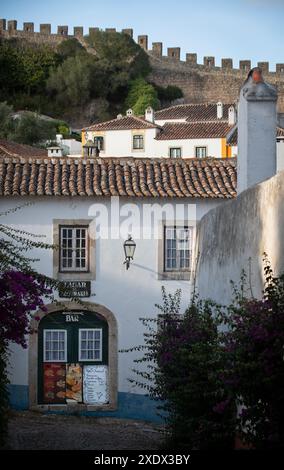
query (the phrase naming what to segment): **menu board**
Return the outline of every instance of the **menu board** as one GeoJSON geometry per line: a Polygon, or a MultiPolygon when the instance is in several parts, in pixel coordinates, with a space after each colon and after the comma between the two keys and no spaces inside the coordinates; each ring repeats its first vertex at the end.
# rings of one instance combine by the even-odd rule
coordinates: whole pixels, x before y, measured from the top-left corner
{"type": "Polygon", "coordinates": [[[109,399],[108,394],[108,367],[105,365],[84,365],[83,374],[83,393],[84,403],[89,404],[101,404],[108,403],[109,399]]]}
{"type": "Polygon", "coordinates": [[[66,384],[65,379],[66,373],[65,368],[65,364],[57,363],[45,363],[43,373],[44,371],[44,388],[43,386],[44,403],[65,403],[65,386],[66,384]]]}
{"type": "Polygon", "coordinates": [[[82,402],[82,369],[80,365],[78,364],[66,364],[66,399],[73,400],[77,402],[82,402]]]}

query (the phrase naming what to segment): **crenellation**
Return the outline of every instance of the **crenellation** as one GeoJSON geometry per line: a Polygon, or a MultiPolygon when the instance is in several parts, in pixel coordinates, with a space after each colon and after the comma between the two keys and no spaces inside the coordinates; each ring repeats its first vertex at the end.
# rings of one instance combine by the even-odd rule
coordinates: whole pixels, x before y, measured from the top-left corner
{"type": "MultiPolygon", "coordinates": [[[[192,66],[199,72],[208,74],[209,70],[213,81],[221,80],[220,85],[222,89],[222,83],[226,81],[226,73],[228,72],[232,75],[234,75],[236,80],[248,73],[251,68],[251,60],[239,60],[239,68],[234,68],[232,58],[221,58],[221,67],[215,67],[215,56],[204,56],[202,65],[197,62],[197,53],[186,53],[185,62],[181,60],[181,49],[178,47],[171,47],[167,48],[167,57],[163,56],[163,42],[152,42],[152,50],[148,50],[148,35],[138,35],[137,42],[141,48],[148,52],[152,59],[162,59],[164,70],[171,74],[171,68],[175,69],[178,73],[180,68],[181,73],[189,71],[192,66]]],[[[83,37],[84,33],[84,26],[74,26],[72,35],[68,35],[68,25],[58,25],[56,34],[51,34],[51,24],[45,23],[39,25],[39,32],[35,32],[34,22],[23,22],[23,30],[17,30],[17,20],[7,20],[3,17],[0,21],[0,36],[9,38],[12,37],[23,38],[26,40],[39,43],[48,41],[54,47],[62,41],[71,37],[83,37]]],[[[258,66],[262,69],[264,73],[268,74],[273,82],[274,78],[282,83],[284,75],[284,63],[276,64],[276,72],[269,71],[269,62],[258,62],[258,66]]],[[[120,32],[133,38],[133,28],[124,28],[120,32]]],[[[97,27],[89,27],[89,34],[104,30],[97,27]]],[[[105,32],[112,33],[117,32],[116,28],[105,28],[105,32]]],[[[282,98],[282,94],[278,100],[284,105],[284,93],[282,98]]],[[[175,80],[171,76],[171,80],[175,83],[175,80]]],[[[185,85],[180,83],[182,89],[185,85]]]]}
{"type": "Polygon", "coordinates": [[[215,57],[213,56],[205,56],[203,60],[203,65],[206,67],[215,67],[215,57]]]}
{"type": "Polygon", "coordinates": [[[83,27],[81,26],[75,26],[73,30],[73,32],[75,37],[78,36],[83,36],[83,27]]]}
{"type": "Polygon", "coordinates": [[[124,28],[126,29],[122,29],[122,33],[123,33],[130,36],[132,39],[133,37],[133,29],[131,28],[124,28]]]}
{"type": "Polygon", "coordinates": [[[251,68],[251,61],[249,60],[240,60],[239,63],[239,68],[240,70],[245,72],[249,72],[249,71],[251,68]]]}
{"type": "Polygon", "coordinates": [[[280,64],[276,64],[276,73],[283,74],[284,74],[284,63],[278,63],[280,64]]]}
{"type": "Polygon", "coordinates": [[[153,42],[152,45],[152,54],[153,54],[158,57],[162,57],[163,53],[163,43],[161,42],[153,42]]]}
{"type": "Polygon", "coordinates": [[[46,36],[46,34],[50,35],[51,33],[51,24],[46,24],[46,23],[44,24],[40,24],[40,32],[41,34],[45,34],[46,36]]]}
{"type": "Polygon", "coordinates": [[[167,56],[172,59],[176,60],[180,60],[180,53],[181,49],[178,47],[172,47],[167,49],[167,56]]]}
{"type": "Polygon", "coordinates": [[[186,53],[186,62],[190,64],[191,65],[197,65],[197,54],[195,53],[186,53]]]}
{"type": "Polygon", "coordinates": [[[9,20],[8,23],[8,30],[11,34],[11,32],[17,31],[17,21],[15,20],[9,20]]]}
{"type": "Polygon", "coordinates": [[[68,36],[68,26],[66,25],[61,25],[57,26],[57,34],[60,35],[64,36],[68,36]]]}
{"type": "Polygon", "coordinates": [[[138,38],[138,43],[140,46],[142,48],[147,51],[148,49],[148,36],[146,35],[139,35],[138,38]]]}
{"type": "Polygon", "coordinates": [[[6,31],[6,19],[0,19],[0,31],[6,31]]]}
{"type": "Polygon", "coordinates": [[[24,22],[23,25],[23,31],[26,32],[34,33],[34,23],[32,22],[24,22]]]}
{"type": "Polygon", "coordinates": [[[99,31],[99,28],[97,27],[89,27],[89,35],[90,35],[99,31]]]}
{"type": "Polygon", "coordinates": [[[233,60],[230,58],[222,58],[221,61],[221,67],[225,69],[233,69],[233,60]]]}
{"type": "Polygon", "coordinates": [[[262,72],[267,73],[269,72],[269,62],[258,62],[258,64],[257,64],[260,69],[261,67],[262,72]]]}

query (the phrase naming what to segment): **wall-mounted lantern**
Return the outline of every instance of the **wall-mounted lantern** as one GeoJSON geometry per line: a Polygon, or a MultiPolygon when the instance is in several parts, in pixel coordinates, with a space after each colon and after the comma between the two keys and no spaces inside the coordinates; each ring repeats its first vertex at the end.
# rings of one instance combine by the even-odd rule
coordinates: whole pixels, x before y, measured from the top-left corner
{"type": "Polygon", "coordinates": [[[125,241],[123,245],[125,254],[125,259],[124,264],[126,265],[126,269],[128,270],[130,266],[130,260],[133,260],[136,247],[136,243],[135,242],[132,238],[131,235],[128,235],[128,239],[125,241]]]}

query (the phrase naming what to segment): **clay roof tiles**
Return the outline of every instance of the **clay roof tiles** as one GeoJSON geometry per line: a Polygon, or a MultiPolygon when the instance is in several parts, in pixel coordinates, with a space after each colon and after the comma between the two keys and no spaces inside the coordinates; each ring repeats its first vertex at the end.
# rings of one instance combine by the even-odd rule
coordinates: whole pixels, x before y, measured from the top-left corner
{"type": "MultiPolygon", "coordinates": [[[[155,119],[158,120],[181,119],[185,119],[189,122],[208,121],[217,121],[217,104],[182,104],[169,107],[155,112],[155,119]]],[[[233,104],[223,104],[223,118],[220,120],[228,120],[228,109],[233,104]]]]}
{"type": "Polygon", "coordinates": [[[232,127],[226,122],[216,122],[210,122],[183,123],[165,123],[161,132],[156,136],[156,140],[170,140],[208,138],[225,138],[229,131],[232,127]]]}
{"type": "Polygon", "coordinates": [[[0,196],[48,196],[89,197],[112,196],[141,197],[214,198],[231,198],[236,196],[236,159],[215,159],[211,158],[201,159],[190,158],[186,159],[150,158],[143,159],[130,157],[120,158],[89,158],[91,159],[62,157],[52,158],[38,158],[0,157],[0,196]]]}
{"type": "Polygon", "coordinates": [[[23,144],[21,144],[9,141],[2,139],[0,139],[0,156],[11,156],[30,157],[35,156],[42,157],[47,156],[48,153],[46,149],[42,149],[23,144]]]}
{"type": "Polygon", "coordinates": [[[155,124],[145,120],[144,118],[135,116],[124,116],[120,118],[113,119],[109,121],[97,123],[81,130],[86,131],[97,131],[114,130],[118,130],[139,129],[158,128],[159,126],[155,124]]]}

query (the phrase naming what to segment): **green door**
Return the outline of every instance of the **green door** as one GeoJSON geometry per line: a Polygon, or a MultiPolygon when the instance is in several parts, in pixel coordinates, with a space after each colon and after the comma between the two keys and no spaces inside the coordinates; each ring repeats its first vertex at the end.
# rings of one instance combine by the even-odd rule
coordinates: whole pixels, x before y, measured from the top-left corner
{"type": "Polygon", "coordinates": [[[84,369],[88,366],[108,366],[108,325],[104,318],[94,312],[79,311],[61,311],[47,315],[40,321],[38,335],[38,349],[39,353],[38,362],[38,403],[43,404],[53,403],[52,404],[68,403],[68,398],[75,398],[79,403],[84,401],[83,384],[84,369]]]}

